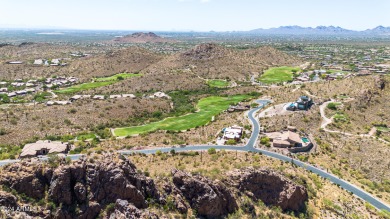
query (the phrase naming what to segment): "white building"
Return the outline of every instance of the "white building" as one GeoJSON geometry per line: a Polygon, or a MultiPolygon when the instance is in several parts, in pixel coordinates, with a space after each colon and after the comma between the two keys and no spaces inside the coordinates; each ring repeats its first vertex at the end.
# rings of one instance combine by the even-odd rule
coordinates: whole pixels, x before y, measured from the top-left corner
{"type": "Polygon", "coordinates": [[[43,65],[44,64],[44,60],[40,59],[36,59],[38,60],[35,60],[33,64],[36,65],[43,65]]]}
{"type": "Polygon", "coordinates": [[[158,92],[154,93],[151,97],[152,98],[164,98],[171,99],[171,97],[163,92],[158,92]]]}
{"type": "Polygon", "coordinates": [[[223,138],[227,140],[233,139],[235,140],[239,140],[241,137],[243,133],[243,128],[238,126],[234,126],[226,128],[223,130],[224,132],[223,138]]]}
{"type": "Polygon", "coordinates": [[[133,94],[122,94],[122,97],[127,98],[132,98],[133,99],[137,97],[133,94]]]}
{"type": "Polygon", "coordinates": [[[105,99],[103,95],[95,95],[94,97],[93,95],[93,99],[98,100],[104,100],[105,99]]]}

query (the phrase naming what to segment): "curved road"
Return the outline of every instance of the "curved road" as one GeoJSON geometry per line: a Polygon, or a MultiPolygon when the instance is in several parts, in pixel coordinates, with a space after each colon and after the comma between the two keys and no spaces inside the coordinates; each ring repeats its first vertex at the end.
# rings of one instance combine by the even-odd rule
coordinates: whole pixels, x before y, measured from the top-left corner
{"type": "MultiPolygon", "coordinates": [[[[117,151],[122,154],[140,153],[151,154],[155,153],[159,150],[162,152],[169,152],[173,149],[177,152],[186,151],[199,151],[206,150],[210,148],[230,150],[260,152],[265,155],[271,157],[278,159],[283,161],[292,162],[297,165],[319,175],[320,176],[327,179],[359,197],[372,205],[378,209],[383,210],[390,211],[389,205],[374,197],[370,194],[350,183],[346,181],[341,179],[336,176],[321,169],[313,166],[307,163],[299,161],[278,153],[272,152],[266,150],[258,149],[254,147],[259,135],[260,125],[258,121],[254,118],[254,114],[258,111],[266,106],[270,102],[267,100],[257,100],[256,102],[260,104],[260,106],[249,111],[248,113],[248,117],[252,123],[253,127],[252,130],[252,134],[248,142],[245,146],[221,146],[217,145],[213,146],[198,146],[194,145],[190,146],[176,148],[160,148],[140,150],[125,150],[117,151]]],[[[18,162],[20,160],[5,160],[0,162],[0,166],[10,163],[18,162]]],[[[67,155],[73,160],[77,160],[80,156],[84,156],[80,154],[75,155],[67,155]]],[[[47,157],[42,157],[43,160],[47,159],[47,157]]]]}
{"type": "Polygon", "coordinates": [[[260,100],[256,101],[261,105],[257,108],[253,109],[248,112],[248,117],[251,121],[253,125],[252,134],[249,141],[246,145],[241,147],[237,146],[217,146],[219,145],[211,146],[187,146],[183,148],[160,148],[155,149],[135,150],[123,150],[118,152],[123,154],[138,153],[152,154],[157,152],[159,150],[162,152],[169,152],[173,149],[177,152],[186,151],[195,151],[206,150],[210,148],[230,150],[247,151],[256,152],[260,152],[265,155],[271,157],[284,161],[293,162],[297,165],[319,175],[320,176],[327,179],[359,197],[372,205],[378,209],[390,211],[390,207],[385,203],[378,199],[374,197],[370,194],[350,183],[346,181],[341,179],[334,175],[311,165],[278,153],[272,152],[265,150],[259,149],[254,147],[259,135],[260,125],[258,121],[254,118],[254,114],[261,109],[267,105],[270,102],[266,100],[260,100]]]}

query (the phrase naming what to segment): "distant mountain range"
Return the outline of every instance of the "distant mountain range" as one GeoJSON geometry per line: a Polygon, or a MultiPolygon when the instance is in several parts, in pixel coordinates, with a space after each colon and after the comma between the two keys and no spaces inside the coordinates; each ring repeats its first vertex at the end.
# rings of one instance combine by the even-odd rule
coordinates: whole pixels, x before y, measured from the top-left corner
{"type": "Polygon", "coordinates": [[[363,31],[358,31],[345,29],[337,26],[318,26],[314,28],[310,27],[292,26],[280,26],[282,27],[266,29],[260,29],[262,28],[247,31],[251,33],[262,34],[269,34],[292,35],[390,35],[390,27],[379,26],[372,29],[368,29],[363,31]]]}

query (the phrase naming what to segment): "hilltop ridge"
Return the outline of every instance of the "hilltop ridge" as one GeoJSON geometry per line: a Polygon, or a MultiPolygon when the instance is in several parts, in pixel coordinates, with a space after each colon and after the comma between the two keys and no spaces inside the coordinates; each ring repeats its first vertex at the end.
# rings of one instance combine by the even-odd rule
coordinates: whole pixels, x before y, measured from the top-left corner
{"type": "Polygon", "coordinates": [[[123,36],[124,37],[115,37],[117,38],[113,40],[114,42],[129,43],[159,43],[170,42],[174,42],[174,40],[161,37],[156,34],[152,32],[145,33],[143,32],[137,32],[132,34],[123,36]]]}

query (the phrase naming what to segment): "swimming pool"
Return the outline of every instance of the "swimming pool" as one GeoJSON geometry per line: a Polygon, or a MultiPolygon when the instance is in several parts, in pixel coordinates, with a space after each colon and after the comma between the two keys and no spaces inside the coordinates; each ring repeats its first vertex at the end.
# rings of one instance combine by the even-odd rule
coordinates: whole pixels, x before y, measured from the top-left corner
{"type": "Polygon", "coordinates": [[[305,143],[311,142],[310,141],[308,138],[304,137],[303,139],[302,137],[302,142],[305,143]]]}

